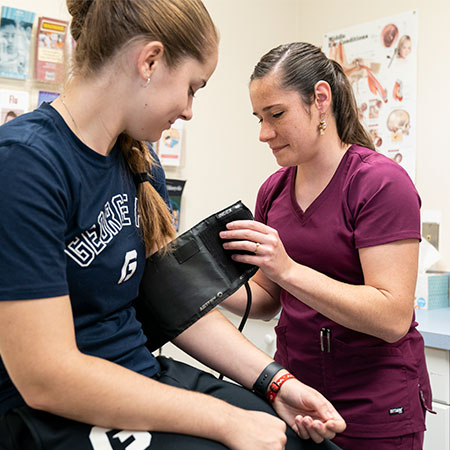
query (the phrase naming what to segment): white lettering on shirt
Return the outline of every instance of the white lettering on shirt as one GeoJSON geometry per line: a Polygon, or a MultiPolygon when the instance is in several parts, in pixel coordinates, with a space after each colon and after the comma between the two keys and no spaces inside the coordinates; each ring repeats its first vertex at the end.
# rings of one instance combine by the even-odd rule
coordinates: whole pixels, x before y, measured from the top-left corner
{"type": "MultiPolygon", "coordinates": [[[[117,194],[112,197],[111,201],[106,202],[102,210],[98,213],[97,220],[90,228],[76,237],[66,246],[65,253],[73,259],[76,263],[82,267],[87,267],[92,263],[96,256],[100,254],[121,230],[126,226],[132,225],[132,220],[130,216],[130,209],[128,203],[128,194],[117,194]]],[[[140,226],[136,222],[139,219],[135,211],[135,221],[137,227],[140,226]]],[[[134,212],[136,209],[136,199],[134,199],[134,212]]]]}
{"type": "Polygon", "coordinates": [[[91,430],[89,437],[93,450],[113,450],[111,439],[118,439],[123,445],[127,440],[131,441],[123,447],[128,450],[145,450],[150,447],[152,436],[149,432],[135,431],[119,431],[113,432],[113,430],[95,426],[91,430]]]}

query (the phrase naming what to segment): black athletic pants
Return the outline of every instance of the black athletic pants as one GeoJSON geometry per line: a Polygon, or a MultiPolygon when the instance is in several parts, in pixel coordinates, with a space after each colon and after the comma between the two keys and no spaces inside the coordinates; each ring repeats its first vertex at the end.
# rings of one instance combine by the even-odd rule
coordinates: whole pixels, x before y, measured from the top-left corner
{"type": "MultiPolygon", "coordinates": [[[[191,436],[171,433],[110,430],[70,420],[24,406],[11,411],[0,418],[0,450],[223,450],[227,448],[218,442],[191,436]]],[[[275,414],[270,405],[249,391],[235,384],[219,380],[212,375],[177,361],[163,357],[159,357],[162,369],[159,381],[166,384],[208,394],[245,409],[265,411],[271,414],[275,414]]],[[[300,440],[288,426],[286,450],[335,450],[339,448],[329,441],[319,445],[310,440],[300,440]]],[[[176,412],[172,420],[177,421],[176,412]]]]}

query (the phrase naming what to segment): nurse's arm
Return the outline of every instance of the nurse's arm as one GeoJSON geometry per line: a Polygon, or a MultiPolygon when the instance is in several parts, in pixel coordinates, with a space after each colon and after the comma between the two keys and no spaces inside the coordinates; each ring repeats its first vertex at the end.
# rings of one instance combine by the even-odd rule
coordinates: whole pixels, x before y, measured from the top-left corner
{"type": "Polygon", "coordinates": [[[354,285],[338,281],[305,266],[298,264],[291,260],[280,274],[279,285],[296,297],[325,316],[348,328],[371,335],[392,343],[402,338],[410,329],[414,305],[414,294],[417,275],[419,243],[415,238],[360,249],[359,253],[364,277],[364,285],[354,285]]]}
{"type": "MultiPolygon", "coordinates": [[[[266,320],[270,320],[279,312],[281,307],[280,300],[280,289],[278,285],[265,276],[259,269],[249,282],[252,296],[251,310],[249,316],[251,318],[266,320]]],[[[242,316],[245,311],[247,303],[247,293],[245,287],[243,286],[221,303],[224,308],[234,313],[242,316]]]]}
{"type": "Polygon", "coordinates": [[[234,253],[233,258],[239,262],[257,265],[268,278],[300,301],[332,320],[348,328],[375,336],[388,342],[395,342],[403,337],[409,330],[413,313],[414,293],[417,274],[419,243],[418,239],[407,239],[370,247],[358,249],[364,278],[364,284],[355,285],[339,281],[295,261],[288,255],[275,229],[255,221],[237,221],[227,224],[227,230],[219,234],[226,242],[222,245],[231,252],[244,250],[250,253],[234,253]],[[260,243],[259,252],[253,254],[256,242],[260,243]]]}

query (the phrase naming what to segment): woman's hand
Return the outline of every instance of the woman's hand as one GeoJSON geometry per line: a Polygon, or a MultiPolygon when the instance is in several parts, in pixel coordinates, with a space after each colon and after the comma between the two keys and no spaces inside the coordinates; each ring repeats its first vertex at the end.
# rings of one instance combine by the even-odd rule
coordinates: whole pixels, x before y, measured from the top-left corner
{"type": "Polygon", "coordinates": [[[288,256],[276,230],[266,225],[256,221],[250,220],[242,220],[228,223],[227,230],[220,233],[220,237],[231,241],[223,243],[224,249],[232,251],[245,251],[250,253],[242,254],[235,254],[232,256],[235,261],[255,265],[259,267],[267,277],[276,283],[279,283],[280,274],[285,274],[290,266],[296,263],[288,256]]]}
{"type": "Polygon", "coordinates": [[[346,427],[346,423],[329,401],[319,392],[295,379],[292,379],[285,382],[279,392],[273,404],[274,408],[280,417],[284,419],[302,439],[312,438],[314,442],[319,443],[326,439],[333,439],[337,433],[343,432],[346,427]]]}
{"type": "Polygon", "coordinates": [[[232,450],[284,450],[286,442],[286,423],[280,419],[267,413],[256,411],[250,411],[238,409],[234,411],[232,419],[227,421],[227,427],[223,430],[225,434],[221,440],[226,446],[232,450]]]}

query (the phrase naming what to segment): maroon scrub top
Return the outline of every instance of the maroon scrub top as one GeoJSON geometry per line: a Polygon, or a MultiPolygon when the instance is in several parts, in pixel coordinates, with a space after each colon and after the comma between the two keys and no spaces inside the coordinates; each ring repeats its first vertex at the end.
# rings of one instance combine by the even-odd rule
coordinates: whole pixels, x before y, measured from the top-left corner
{"type": "MultiPolygon", "coordinates": [[[[317,389],[331,401],[347,422],[346,436],[372,438],[393,437],[425,430],[424,410],[431,407],[431,391],[425,360],[423,338],[417,330],[414,318],[407,334],[396,343],[388,343],[378,338],[346,328],[323,316],[282,289],[281,296],[282,311],[277,328],[277,351],[274,358],[303,382],[317,389]]],[[[295,179],[297,167],[281,168],[263,184],[258,195],[255,218],[277,230],[289,256],[298,262],[339,281],[356,285],[365,284],[358,249],[405,239],[420,239],[420,198],[406,171],[390,159],[369,149],[353,145],[344,155],[331,181],[305,212],[301,210],[295,196],[295,179]]]]}

